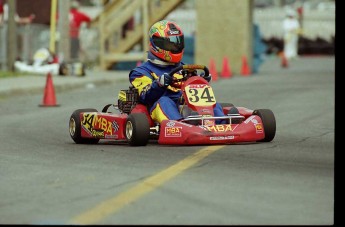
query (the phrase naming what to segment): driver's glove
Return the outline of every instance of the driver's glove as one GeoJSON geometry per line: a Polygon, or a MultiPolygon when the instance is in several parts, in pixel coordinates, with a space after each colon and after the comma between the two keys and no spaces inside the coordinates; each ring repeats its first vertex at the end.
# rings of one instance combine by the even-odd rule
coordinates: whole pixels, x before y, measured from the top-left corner
{"type": "Polygon", "coordinates": [[[206,80],[206,81],[211,82],[212,78],[211,74],[210,73],[207,77],[203,76],[205,75],[203,71],[200,75],[202,77],[206,80]]]}
{"type": "Polygon", "coordinates": [[[160,75],[157,82],[158,82],[159,86],[163,87],[167,87],[172,83],[173,79],[168,73],[162,73],[164,74],[160,75]]]}

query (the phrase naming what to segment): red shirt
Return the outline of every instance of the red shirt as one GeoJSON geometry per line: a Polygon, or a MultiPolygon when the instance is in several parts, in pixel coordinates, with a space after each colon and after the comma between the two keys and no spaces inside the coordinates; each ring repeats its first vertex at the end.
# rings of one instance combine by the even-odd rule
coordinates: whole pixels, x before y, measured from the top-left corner
{"type": "Polygon", "coordinates": [[[82,23],[84,22],[89,23],[91,22],[91,18],[87,15],[81,12],[76,9],[71,9],[70,12],[69,16],[70,26],[70,37],[74,38],[78,38],[79,36],[79,29],[82,23]]]}
{"type": "Polygon", "coordinates": [[[4,9],[2,1],[0,0],[0,15],[4,13],[4,9]]]}

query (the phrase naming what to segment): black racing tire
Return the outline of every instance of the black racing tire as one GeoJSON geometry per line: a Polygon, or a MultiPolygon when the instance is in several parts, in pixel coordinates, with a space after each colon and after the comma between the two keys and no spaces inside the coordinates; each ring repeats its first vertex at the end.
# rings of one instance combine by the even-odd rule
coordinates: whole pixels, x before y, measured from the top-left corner
{"type": "Polygon", "coordinates": [[[65,63],[61,63],[59,66],[59,71],[58,75],[63,76],[67,76],[69,73],[69,69],[67,64],[65,63]]]}
{"type": "Polygon", "coordinates": [[[146,146],[149,140],[150,136],[150,126],[146,114],[142,113],[131,113],[127,118],[126,123],[124,129],[124,134],[130,146],[146,146]]]}
{"type": "Polygon", "coordinates": [[[85,112],[97,112],[97,110],[92,108],[87,108],[85,109],[78,109],[74,111],[70,117],[69,122],[69,132],[71,137],[77,145],[78,144],[96,144],[98,143],[100,139],[90,138],[82,138],[81,135],[81,126],[80,113],[85,112]]]}
{"type": "Polygon", "coordinates": [[[258,109],[253,111],[253,115],[255,115],[259,116],[262,120],[263,125],[265,134],[265,138],[257,142],[270,142],[274,139],[276,132],[276,122],[275,117],[273,113],[270,109],[258,109]]]}

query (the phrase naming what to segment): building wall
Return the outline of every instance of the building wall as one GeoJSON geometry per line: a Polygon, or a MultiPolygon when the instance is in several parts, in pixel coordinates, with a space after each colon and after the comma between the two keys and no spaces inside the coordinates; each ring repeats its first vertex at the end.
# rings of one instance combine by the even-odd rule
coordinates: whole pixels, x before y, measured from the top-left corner
{"type": "MultiPolygon", "coordinates": [[[[303,19],[301,19],[301,23],[303,30],[303,36],[307,37],[311,39],[315,39],[319,37],[329,41],[335,34],[335,9],[322,10],[312,9],[307,9],[307,8],[303,10],[303,19]]],[[[283,37],[283,27],[282,25],[286,15],[286,10],[282,7],[268,7],[270,8],[255,9],[253,14],[254,22],[258,24],[262,32],[263,38],[267,38],[276,37],[280,38],[283,37]]]]}
{"type": "Polygon", "coordinates": [[[195,2],[196,8],[196,14],[197,20],[195,39],[195,63],[198,64],[210,65],[211,58],[213,58],[215,62],[217,71],[220,72],[222,68],[223,58],[227,57],[229,61],[231,69],[234,74],[239,74],[241,70],[243,56],[247,58],[248,64],[251,65],[253,52],[252,43],[253,26],[252,23],[252,14],[253,0],[240,1],[236,0],[219,0],[215,1],[203,0],[199,0],[195,2]]]}
{"type": "Polygon", "coordinates": [[[49,25],[50,23],[51,4],[51,0],[36,0],[32,1],[26,0],[17,0],[17,11],[18,15],[22,17],[26,17],[30,15],[31,14],[36,14],[34,15],[36,16],[32,23],[39,24],[44,24],[49,25]]]}

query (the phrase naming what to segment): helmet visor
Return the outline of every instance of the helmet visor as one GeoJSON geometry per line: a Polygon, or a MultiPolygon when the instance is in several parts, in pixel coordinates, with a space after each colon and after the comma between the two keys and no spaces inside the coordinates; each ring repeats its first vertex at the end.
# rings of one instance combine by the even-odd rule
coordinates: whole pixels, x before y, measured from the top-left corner
{"type": "Polygon", "coordinates": [[[152,39],[153,43],[158,47],[164,50],[172,52],[174,54],[180,53],[183,51],[184,47],[184,36],[182,35],[180,36],[173,36],[162,38],[164,37],[159,37],[153,36],[152,39]]]}

